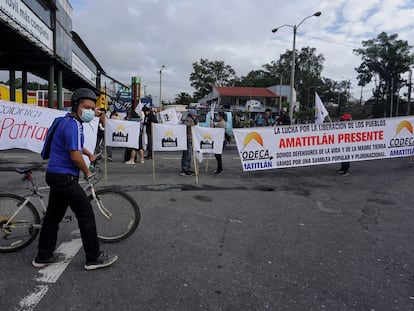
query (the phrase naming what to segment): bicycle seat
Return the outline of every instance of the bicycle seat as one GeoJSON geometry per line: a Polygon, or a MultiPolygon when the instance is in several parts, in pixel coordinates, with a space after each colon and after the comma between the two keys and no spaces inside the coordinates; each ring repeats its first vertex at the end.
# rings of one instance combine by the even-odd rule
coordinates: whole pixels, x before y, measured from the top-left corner
{"type": "Polygon", "coordinates": [[[22,174],[26,174],[30,172],[31,171],[33,171],[38,169],[42,167],[42,165],[33,165],[35,166],[27,167],[21,167],[15,168],[15,171],[18,173],[22,174]]]}

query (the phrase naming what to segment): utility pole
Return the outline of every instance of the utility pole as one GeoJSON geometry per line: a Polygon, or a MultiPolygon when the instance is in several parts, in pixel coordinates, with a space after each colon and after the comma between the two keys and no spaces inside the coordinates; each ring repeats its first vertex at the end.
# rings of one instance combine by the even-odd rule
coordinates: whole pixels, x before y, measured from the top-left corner
{"type": "Polygon", "coordinates": [[[407,99],[408,103],[407,108],[407,115],[410,115],[410,111],[411,97],[412,81],[412,70],[411,68],[409,72],[408,85],[408,94],[407,99]]]}

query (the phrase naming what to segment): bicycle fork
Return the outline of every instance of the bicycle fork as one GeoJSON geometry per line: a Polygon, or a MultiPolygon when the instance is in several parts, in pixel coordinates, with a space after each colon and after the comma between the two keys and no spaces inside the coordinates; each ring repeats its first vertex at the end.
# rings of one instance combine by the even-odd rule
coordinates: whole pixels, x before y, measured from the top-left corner
{"type": "Polygon", "coordinates": [[[101,200],[96,194],[94,187],[91,186],[90,188],[91,194],[98,207],[100,211],[108,220],[112,220],[112,213],[106,208],[101,200]]]}

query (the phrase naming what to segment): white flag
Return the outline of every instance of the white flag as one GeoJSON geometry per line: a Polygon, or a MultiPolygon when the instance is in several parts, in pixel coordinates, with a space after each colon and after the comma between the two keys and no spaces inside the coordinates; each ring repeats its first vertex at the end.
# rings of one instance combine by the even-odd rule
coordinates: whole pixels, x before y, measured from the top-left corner
{"type": "Polygon", "coordinates": [[[192,129],[193,148],[195,152],[203,153],[207,153],[222,154],[224,138],[224,134],[225,128],[210,128],[198,126],[193,126],[192,129]]]}
{"type": "Polygon", "coordinates": [[[140,122],[119,120],[113,119],[106,119],[105,124],[105,137],[107,146],[122,147],[126,147],[138,149],[139,145],[138,144],[139,140],[140,122]]]}
{"type": "Polygon", "coordinates": [[[323,123],[325,118],[330,115],[326,109],[317,93],[315,91],[315,123],[323,123]]]}
{"type": "Polygon", "coordinates": [[[179,120],[176,112],[176,108],[174,107],[172,107],[159,112],[161,123],[166,124],[179,124],[179,120]]]}
{"type": "Polygon", "coordinates": [[[140,100],[135,109],[135,111],[141,118],[142,114],[142,109],[144,106],[140,100]]]}
{"type": "Polygon", "coordinates": [[[152,123],[153,147],[153,151],[170,151],[187,150],[187,140],[186,125],[176,125],[166,124],[152,123]]]}

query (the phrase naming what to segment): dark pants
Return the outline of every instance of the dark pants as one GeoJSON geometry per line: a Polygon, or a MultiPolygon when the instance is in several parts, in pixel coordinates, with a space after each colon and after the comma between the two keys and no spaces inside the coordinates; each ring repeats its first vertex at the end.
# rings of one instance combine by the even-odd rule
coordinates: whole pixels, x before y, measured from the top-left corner
{"type": "Polygon", "coordinates": [[[43,221],[39,239],[38,252],[38,256],[42,259],[47,259],[53,256],[53,252],[56,248],[58,228],[59,224],[62,220],[69,205],[77,218],[83,245],[87,261],[94,261],[99,255],[99,245],[96,228],[95,219],[92,207],[85,192],[78,183],[78,177],[65,174],[46,173],[46,182],[51,187],[46,215],[43,221]]]}
{"type": "Polygon", "coordinates": [[[182,155],[181,168],[182,172],[186,172],[191,171],[191,156],[193,151],[192,148],[192,141],[188,141],[187,139],[187,150],[183,150],[182,155]]]}
{"type": "Polygon", "coordinates": [[[348,172],[350,167],[350,162],[341,162],[341,171],[343,171],[348,172]]]}
{"type": "Polygon", "coordinates": [[[147,151],[147,155],[148,157],[152,157],[152,133],[147,131],[147,148],[146,146],[147,151]]]}
{"type": "Polygon", "coordinates": [[[217,172],[221,172],[223,171],[222,164],[222,155],[220,154],[215,154],[215,157],[217,161],[217,172]]]}

